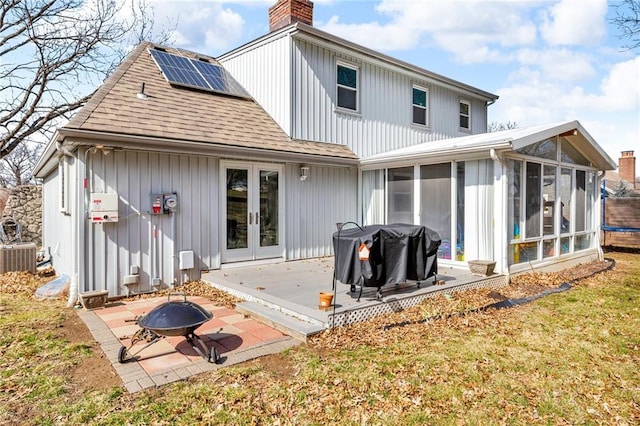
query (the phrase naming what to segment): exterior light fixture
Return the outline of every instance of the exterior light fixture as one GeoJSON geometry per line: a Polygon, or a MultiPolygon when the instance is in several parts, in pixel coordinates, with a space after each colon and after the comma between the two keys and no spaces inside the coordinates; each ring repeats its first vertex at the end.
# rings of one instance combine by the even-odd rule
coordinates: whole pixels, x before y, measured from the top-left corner
{"type": "Polygon", "coordinates": [[[300,179],[301,181],[305,181],[308,179],[309,175],[310,167],[308,166],[304,166],[304,165],[300,167],[300,179]]]}

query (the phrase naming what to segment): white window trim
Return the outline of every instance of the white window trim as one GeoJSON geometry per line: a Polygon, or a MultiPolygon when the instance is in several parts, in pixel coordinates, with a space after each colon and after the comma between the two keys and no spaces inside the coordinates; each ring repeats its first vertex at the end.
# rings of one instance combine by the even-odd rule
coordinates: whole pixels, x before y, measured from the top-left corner
{"type": "Polygon", "coordinates": [[[58,173],[59,195],[59,209],[61,213],[66,214],[70,214],[69,207],[69,165],[66,156],[64,156],[59,160],[58,167],[59,175],[58,173]]]}
{"type": "MultiPolygon", "coordinates": [[[[429,117],[430,113],[430,97],[429,88],[425,86],[419,84],[413,83],[411,93],[411,123],[413,126],[417,126],[421,128],[430,128],[430,121],[429,117]],[[413,89],[417,89],[425,92],[426,102],[426,106],[424,107],[425,111],[425,124],[417,123],[413,121],[413,107],[417,106],[413,102],[413,89]]],[[[418,106],[418,107],[423,108],[419,106],[418,106]]]]}
{"type": "Polygon", "coordinates": [[[471,108],[471,103],[469,100],[465,99],[459,99],[458,118],[458,120],[459,130],[465,132],[471,132],[472,125],[471,108]],[[467,128],[460,126],[460,117],[463,117],[461,116],[466,116],[468,119],[468,128],[467,128]],[[468,115],[464,115],[461,113],[460,108],[460,104],[466,104],[468,107],[468,111],[469,111],[468,115]]]}
{"type": "Polygon", "coordinates": [[[337,61],[334,75],[336,79],[335,82],[335,100],[336,110],[341,112],[345,112],[355,114],[360,114],[360,67],[356,65],[342,61],[337,61]],[[356,71],[356,86],[355,90],[356,94],[356,109],[352,109],[344,107],[338,105],[338,96],[339,86],[347,90],[354,90],[353,88],[341,85],[338,83],[337,74],[339,66],[352,69],[356,71]]]}

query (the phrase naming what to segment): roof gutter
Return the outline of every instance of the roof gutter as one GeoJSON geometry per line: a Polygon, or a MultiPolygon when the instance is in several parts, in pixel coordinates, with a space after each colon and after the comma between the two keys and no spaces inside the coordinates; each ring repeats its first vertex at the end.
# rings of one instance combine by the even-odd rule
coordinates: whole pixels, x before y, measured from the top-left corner
{"type": "Polygon", "coordinates": [[[214,143],[195,142],[195,141],[153,137],[73,129],[59,129],[60,134],[66,137],[98,140],[102,142],[108,142],[113,148],[132,149],[146,151],[151,151],[192,154],[199,155],[212,155],[228,157],[235,157],[242,156],[259,160],[269,159],[278,161],[301,162],[316,164],[355,166],[359,165],[359,159],[336,156],[264,149],[214,143]]]}
{"type": "Polygon", "coordinates": [[[365,168],[372,168],[369,166],[380,165],[387,166],[400,162],[405,163],[420,160],[427,158],[431,161],[446,158],[450,161],[454,153],[456,159],[462,160],[461,156],[471,156],[475,154],[480,154],[486,156],[487,151],[495,153],[501,150],[507,149],[511,149],[511,141],[502,141],[489,145],[476,146],[470,147],[455,147],[442,150],[435,150],[423,151],[415,153],[399,153],[395,155],[361,160],[361,165],[365,168]]]}

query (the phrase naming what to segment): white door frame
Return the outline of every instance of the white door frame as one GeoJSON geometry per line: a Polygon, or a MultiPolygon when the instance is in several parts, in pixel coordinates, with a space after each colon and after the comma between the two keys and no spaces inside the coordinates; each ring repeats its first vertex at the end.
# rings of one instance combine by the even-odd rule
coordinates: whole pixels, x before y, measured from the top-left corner
{"type": "Polygon", "coordinates": [[[222,160],[220,170],[220,189],[219,193],[220,219],[219,227],[221,235],[220,244],[221,262],[224,263],[283,257],[285,256],[285,235],[284,231],[285,225],[284,202],[284,168],[282,164],[266,163],[257,163],[240,161],[222,160]],[[247,237],[247,248],[227,249],[227,181],[226,174],[229,169],[247,170],[247,237]],[[273,171],[278,173],[278,245],[260,247],[260,228],[261,218],[259,213],[260,207],[260,171],[273,171]]]}

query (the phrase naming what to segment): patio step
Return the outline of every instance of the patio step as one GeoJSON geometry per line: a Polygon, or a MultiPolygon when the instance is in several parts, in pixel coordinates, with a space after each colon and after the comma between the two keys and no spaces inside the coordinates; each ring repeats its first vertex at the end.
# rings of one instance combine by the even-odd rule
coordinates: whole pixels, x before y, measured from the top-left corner
{"type": "Polygon", "coordinates": [[[325,330],[327,326],[304,321],[256,302],[249,301],[237,304],[235,309],[239,312],[249,316],[284,333],[305,343],[308,336],[319,333],[325,330]]]}

